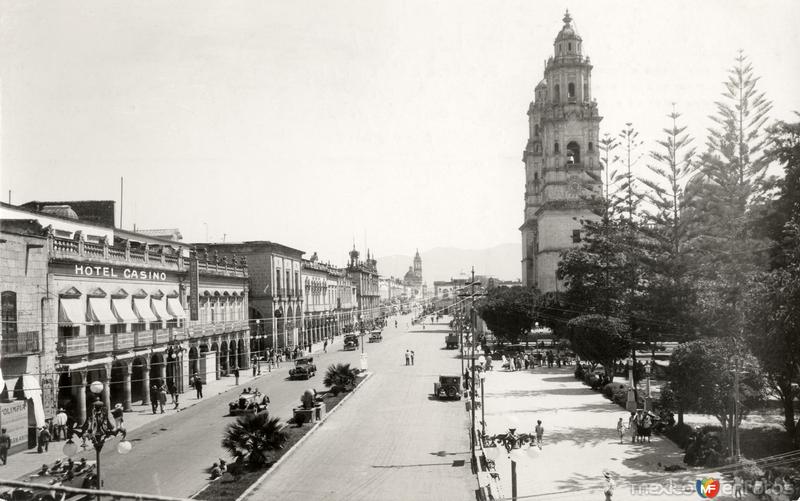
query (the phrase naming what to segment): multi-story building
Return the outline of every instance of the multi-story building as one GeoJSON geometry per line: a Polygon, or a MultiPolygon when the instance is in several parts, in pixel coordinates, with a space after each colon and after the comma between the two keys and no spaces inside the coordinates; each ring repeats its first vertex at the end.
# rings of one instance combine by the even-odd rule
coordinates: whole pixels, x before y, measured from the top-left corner
{"type": "Polygon", "coordinates": [[[422,272],[422,260],[417,248],[413,262],[413,266],[410,266],[408,271],[404,277],[403,283],[411,290],[411,294],[420,298],[424,297],[424,290],[423,292],[424,282],[422,272]]]}
{"type": "Polygon", "coordinates": [[[303,285],[305,299],[304,304],[305,311],[303,320],[305,332],[304,343],[316,343],[341,333],[342,325],[342,313],[340,305],[340,295],[339,281],[345,275],[344,271],[329,264],[319,262],[316,253],[309,259],[302,260],[302,273],[301,278],[303,285]]]}
{"type": "Polygon", "coordinates": [[[349,252],[350,260],[347,266],[347,273],[350,279],[355,286],[357,302],[357,312],[360,321],[368,323],[380,316],[380,304],[379,277],[377,269],[377,261],[370,257],[369,250],[367,253],[367,259],[363,261],[358,260],[360,253],[354,248],[349,252]]]}
{"type": "Polygon", "coordinates": [[[249,296],[249,317],[255,330],[250,349],[263,355],[265,349],[282,349],[299,345],[303,337],[303,313],[304,294],[303,283],[301,279],[303,251],[270,241],[250,241],[238,243],[211,243],[195,244],[199,250],[201,248],[229,259],[246,256],[250,283],[249,296]]]}
{"type": "Polygon", "coordinates": [[[596,101],[591,98],[591,65],[589,57],[583,54],[583,41],[572,26],[572,19],[567,11],[563,19],[564,25],[554,41],[554,55],[547,60],[543,79],[535,86],[535,98],[528,108],[529,126],[529,137],[523,156],[526,177],[524,223],[520,228],[522,244],[522,280],[524,285],[537,287],[543,291],[555,291],[559,285],[556,273],[561,252],[581,242],[582,221],[596,217],[592,210],[591,195],[601,196],[601,165],[598,154],[599,124],[601,120],[596,101]]]}
{"type": "MultiPolygon", "coordinates": [[[[202,378],[218,378],[231,367],[249,367],[249,330],[247,322],[248,275],[245,262],[212,260],[193,254],[182,244],[113,228],[113,207],[107,212],[112,220],[82,221],[67,203],[51,206],[41,203],[32,209],[0,204],[0,252],[3,323],[0,365],[5,380],[16,380],[14,395],[34,409],[38,421],[54,414],[58,406],[64,407],[81,423],[87,412],[87,384],[96,380],[105,384],[101,397],[107,405],[120,402],[129,411],[134,402],[148,403],[152,383],[173,385],[182,392],[191,376],[196,373],[202,378]]],[[[91,202],[76,203],[84,211],[91,202]]]]}

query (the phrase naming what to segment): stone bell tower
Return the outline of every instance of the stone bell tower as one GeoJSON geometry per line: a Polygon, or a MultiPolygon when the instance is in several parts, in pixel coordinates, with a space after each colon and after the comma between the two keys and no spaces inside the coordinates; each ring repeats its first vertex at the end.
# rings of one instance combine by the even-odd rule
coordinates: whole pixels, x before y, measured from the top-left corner
{"type": "Polygon", "coordinates": [[[528,108],[529,126],[529,138],[523,154],[526,175],[524,223],[520,228],[522,240],[522,284],[535,286],[544,292],[559,290],[561,286],[556,276],[560,252],[581,243],[581,220],[595,218],[589,200],[593,195],[602,196],[601,167],[597,146],[600,120],[597,104],[591,97],[591,66],[589,57],[583,55],[582,39],[572,26],[572,18],[567,10],[563,19],[564,25],[554,40],[554,53],[545,63],[544,78],[535,86],[534,99],[528,108]]]}

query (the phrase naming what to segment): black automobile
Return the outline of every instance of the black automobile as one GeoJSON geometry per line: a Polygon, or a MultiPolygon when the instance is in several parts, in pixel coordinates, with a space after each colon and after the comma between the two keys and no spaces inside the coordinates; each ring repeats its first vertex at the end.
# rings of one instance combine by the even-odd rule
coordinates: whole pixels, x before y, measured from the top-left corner
{"type": "Polygon", "coordinates": [[[313,357],[303,357],[295,360],[295,367],[289,370],[290,379],[308,379],[316,374],[316,367],[313,363],[313,357]]]}

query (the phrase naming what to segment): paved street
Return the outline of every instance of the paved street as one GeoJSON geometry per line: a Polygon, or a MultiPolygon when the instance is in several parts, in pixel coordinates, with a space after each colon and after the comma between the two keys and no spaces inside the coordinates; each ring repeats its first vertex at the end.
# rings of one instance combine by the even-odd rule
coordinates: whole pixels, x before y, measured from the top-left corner
{"type": "MultiPolygon", "coordinates": [[[[632,444],[628,435],[621,445],[614,426],[621,416],[627,424],[627,412],[573,378],[573,367],[547,369],[538,367],[532,371],[489,371],[485,382],[486,432],[491,435],[507,432],[508,428],[515,427],[518,433],[532,433],[537,419],[542,419],[545,431],[542,451],[534,448],[517,456],[518,497],[531,496],[540,499],[603,500],[603,470],[612,470],[617,485],[613,500],[678,499],[699,499],[693,488],[696,480],[705,476],[720,476],[694,468],[670,476],[660,465],[681,464],[683,453],[669,440],[654,434],[651,444],[632,444]],[[675,485],[675,491],[670,493],[663,490],[671,476],[675,485]]],[[[496,470],[500,475],[500,485],[504,496],[511,498],[511,464],[503,448],[496,462],[496,470]]],[[[731,499],[721,494],[715,499],[731,499]]]]}
{"type": "Polygon", "coordinates": [[[455,350],[443,350],[446,324],[428,325],[424,331],[419,326],[410,333],[386,329],[383,343],[367,345],[370,369],[374,373],[364,386],[306,440],[298,450],[272,472],[247,499],[254,501],[263,499],[404,500],[434,499],[463,501],[473,499],[477,482],[471,473],[468,450],[467,415],[463,401],[440,401],[432,398],[433,383],[441,372],[459,374],[460,363],[455,350]],[[407,348],[416,351],[415,367],[405,367],[404,353],[407,348]]]}

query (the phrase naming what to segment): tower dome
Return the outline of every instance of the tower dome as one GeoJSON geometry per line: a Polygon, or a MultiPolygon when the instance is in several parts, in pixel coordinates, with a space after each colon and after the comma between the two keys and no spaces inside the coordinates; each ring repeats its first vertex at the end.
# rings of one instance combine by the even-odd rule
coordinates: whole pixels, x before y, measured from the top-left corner
{"type": "Polygon", "coordinates": [[[567,9],[563,18],[564,25],[556,37],[554,43],[554,49],[555,57],[573,56],[581,54],[582,39],[572,25],[572,17],[567,9]]]}

